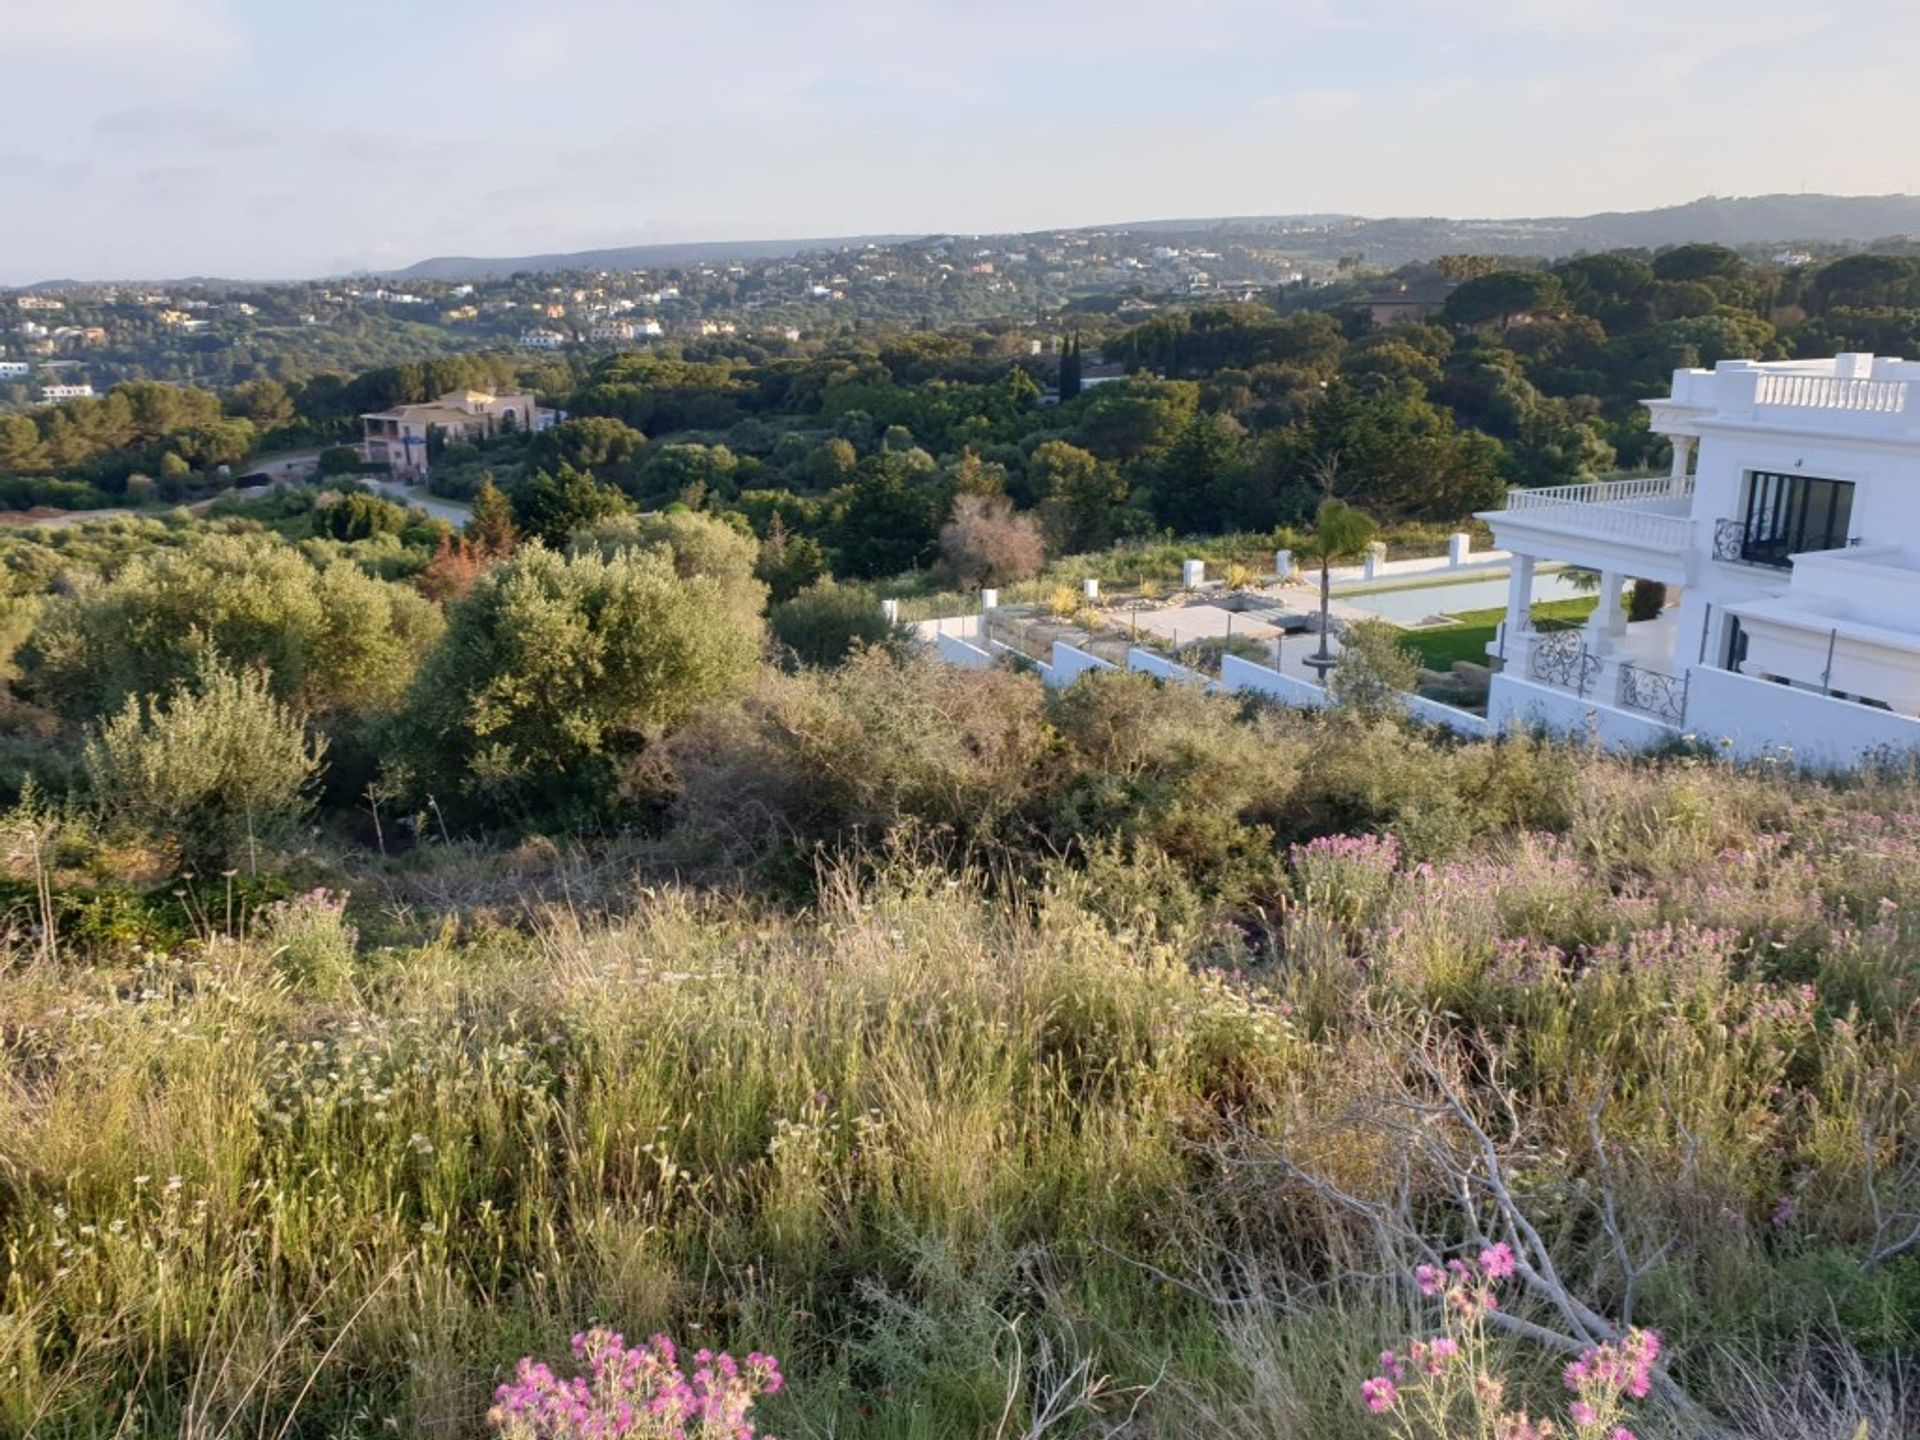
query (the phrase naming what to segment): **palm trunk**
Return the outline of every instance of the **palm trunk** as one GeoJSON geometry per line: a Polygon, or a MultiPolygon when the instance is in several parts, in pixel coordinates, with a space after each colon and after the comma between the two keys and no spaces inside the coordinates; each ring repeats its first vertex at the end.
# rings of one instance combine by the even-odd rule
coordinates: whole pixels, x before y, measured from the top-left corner
{"type": "MultiPolygon", "coordinates": [[[[1323,558],[1320,570],[1320,615],[1321,621],[1319,646],[1316,659],[1330,664],[1331,656],[1328,643],[1330,630],[1330,565],[1328,559],[1323,558]]],[[[1320,670],[1324,679],[1325,669],[1324,665],[1320,670]]]]}

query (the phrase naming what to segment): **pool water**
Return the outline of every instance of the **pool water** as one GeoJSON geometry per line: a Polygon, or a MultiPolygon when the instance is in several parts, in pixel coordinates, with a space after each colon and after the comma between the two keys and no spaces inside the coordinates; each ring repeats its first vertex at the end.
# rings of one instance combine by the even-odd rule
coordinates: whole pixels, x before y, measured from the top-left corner
{"type": "MultiPolygon", "coordinates": [[[[1405,626],[1414,626],[1433,616],[1506,607],[1510,583],[1504,576],[1482,580],[1421,586],[1367,594],[1334,596],[1344,604],[1405,626]]],[[[1582,594],[1562,571],[1535,575],[1532,597],[1534,603],[1578,598],[1582,594]]]]}

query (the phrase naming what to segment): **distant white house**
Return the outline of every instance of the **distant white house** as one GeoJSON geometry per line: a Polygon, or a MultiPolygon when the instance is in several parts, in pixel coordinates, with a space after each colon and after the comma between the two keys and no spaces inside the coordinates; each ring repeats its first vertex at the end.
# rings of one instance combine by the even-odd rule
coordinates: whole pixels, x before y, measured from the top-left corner
{"type": "Polygon", "coordinates": [[[95,393],[93,386],[87,383],[50,385],[41,387],[39,391],[39,398],[42,403],[53,403],[84,398],[92,398],[95,393]]]}
{"type": "Polygon", "coordinates": [[[31,362],[21,361],[0,361],[0,380],[15,379],[24,379],[30,375],[32,368],[31,362]]]}
{"type": "Polygon", "coordinates": [[[1508,613],[1492,652],[1501,668],[1491,681],[1489,716],[1498,726],[1537,725],[1629,746],[1652,745],[1686,734],[1749,757],[1784,752],[1818,765],[1849,765],[1877,751],[1920,751],[1920,363],[1860,353],[1820,360],[1767,363],[1725,360],[1713,369],[1676,370],[1669,395],[1647,401],[1653,429],[1673,442],[1671,474],[1656,478],[1510,492],[1506,508],[1484,514],[1498,545],[1514,553],[1508,613]],[[1547,633],[1532,628],[1528,603],[1536,560],[1568,563],[1600,574],[1600,604],[1584,629],[1547,633]],[[1618,602],[1634,578],[1678,588],[1679,600],[1656,617],[1630,623],[1618,602]]]}
{"type": "Polygon", "coordinates": [[[518,338],[518,344],[521,348],[549,350],[557,349],[566,343],[566,335],[550,329],[536,329],[523,332],[518,338]]]}

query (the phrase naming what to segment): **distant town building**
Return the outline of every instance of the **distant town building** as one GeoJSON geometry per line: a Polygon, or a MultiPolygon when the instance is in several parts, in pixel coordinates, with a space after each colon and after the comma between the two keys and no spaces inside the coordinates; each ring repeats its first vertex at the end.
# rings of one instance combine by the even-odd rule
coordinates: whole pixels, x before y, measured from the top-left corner
{"type": "Polygon", "coordinates": [[[589,339],[599,342],[626,343],[645,338],[657,338],[664,333],[658,321],[650,320],[604,320],[593,325],[589,331],[589,339]]]}
{"type": "Polygon", "coordinates": [[[21,361],[0,361],[0,380],[26,378],[31,372],[32,367],[29,362],[21,361]]]}
{"type": "Polygon", "coordinates": [[[95,393],[92,385],[87,383],[42,386],[38,392],[41,403],[51,403],[93,397],[95,393]]]}
{"type": "Polygon", "coordinates": [[[1428,281],[1403,283],[1395,288],[1363,296],[1352,303],[1367,310],[1372,324],[1377,328],[1389,328],[1395,325],[1426,320],[1439,311],[1456,285],[1448,280],[1428,281]]]}
{"type": "Polygon", "coordinates": [[[363,430],[362,455],[371,464],[386,464],[396,478],[415,480],[427,476],[429,437],[436,435],[453,444],[477,440],[499,432],[518,428],[539,432],[551,427],[557,418],[555,411],[538,407],[529,393],[501,394],[472,390],[455,390],[431,402],[401,406],[362,415],[363,430]]]}
{"type": "Polygon", "coordinates": [[[549,350],[557,349],[566,343],[566,336],[557,331],[546,329],[537,329],[524,332],[518,337],[517,343],[521,348],[549,350]]]}
{"type": "Polygon", "coordinates": [[[16,298],[17,307],[23,311],[41,311],[46,312],[65,310],[65,302],[55,298],[31,294],[22,294],[16,298]]]}

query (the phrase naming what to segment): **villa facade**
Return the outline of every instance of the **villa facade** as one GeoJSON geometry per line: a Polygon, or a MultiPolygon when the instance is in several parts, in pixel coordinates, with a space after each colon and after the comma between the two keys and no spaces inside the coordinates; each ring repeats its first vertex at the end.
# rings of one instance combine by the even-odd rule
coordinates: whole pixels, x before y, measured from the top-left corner
{"type": "Polygon", "coordinates": [[[1714,370],[1677,370],[1670,395],[1647,401],[1653,429],[1672,440],[1673,466],[1668,477],[1510,492],[1506,509],[1483,514],[1498,545],[1514,554],[1507,617],[1491,650],[1499,666],[1489,694],[1489,717],[1497,729],[1533,725],[1640,748],[1686,734],[1750,757],[1775,753],[1814,765],[1848,765],[1877,752],[1920,750],[1920,362],[1846,353],[1831,359],[1774,363],[1723,360],[1714,370]],[[1551,560],[1600,574],[1601,601],[1585,628],[1551,633],[1532,628],[1528,605],[1536,563],[1551,560]],[[1625,585],[1637,579],[1661,582],[1678,598],[1654,618],[1629,624],[1620,602],[1625,585]]]}
{"type": "Polygon", "coordinates": [[[422,481],[428,476],[430,440],[436,434],[450,444],[470,442],[516,428],[537,433],[551,427],[559,418],[554,410],[539,407],[531,394],[510,394],[458,389],[427,403],[402,405],[360,416],[363,429],[361,454],[369,463],[388,466],[395,479],[422,481]]]}

